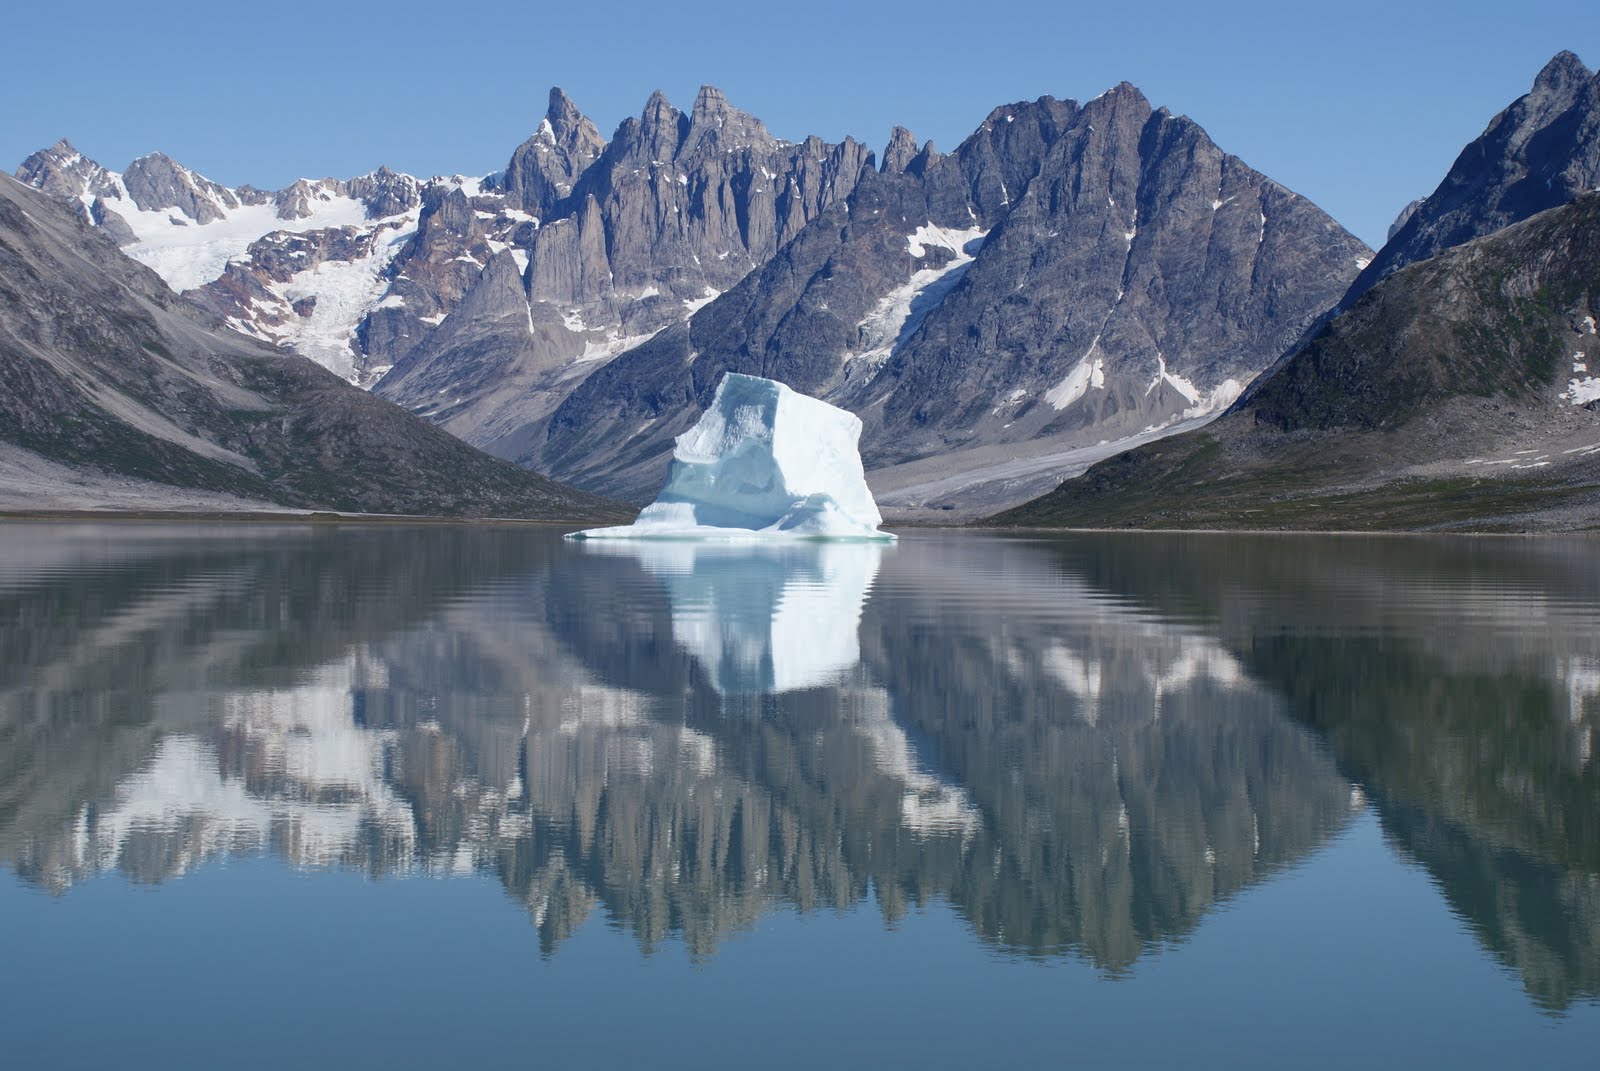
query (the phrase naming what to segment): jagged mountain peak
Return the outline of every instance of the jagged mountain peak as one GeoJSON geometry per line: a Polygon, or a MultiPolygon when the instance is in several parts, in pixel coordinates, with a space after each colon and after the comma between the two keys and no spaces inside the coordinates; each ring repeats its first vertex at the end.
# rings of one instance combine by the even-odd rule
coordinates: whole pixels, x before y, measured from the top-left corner
{"type": "Polygon", "coordinates": [[[596,126],[560,87],[551,87],[546,115],[535,137],[543,137],[551,144],[579,156],[593,159],[604,149],[605,143],[596,126]]]}
{"type": "Polygon", "coordinates": [[[1119,82],[1094,100],[1102,100],[1139,102],[1149,106],[1148,100],[1141,90],[1130,81],[1124,80],[1119,82]]]}
{"type": "Polygon", "coordinates": [[[1563,50],[1539,71],[1529,92],[1515,100],[1491,120],[1484,133],[1463,149],[1439,185],[1394,233],[1350,289],[1340,308],[1349,308],[1358,296],[1398,269],[1560,205],[1600,185],[1600,76],[1590,71],[1574,53],[1563,50]]]}
{"type": "Polygon", "coordinates": [[[658,89],[651,94],[638,118],[625,120],[612,141],[612,148],[619,148],[626,154],[629,150],[642,151],[648,161],[668,161],[675,158],[686,131],[687,117],[671,103],[663,91],[658,89]]]}
{"type": "Polygon", "coordinates": [[[683,113],[673,105],[663,90],[657,89],[648,97],[640,113],[640,121],[647,126],[654,125],[675,125],[683,113]]]}
{"type": "Polygon", "coordinates": [[[607,144],[593,123],[559,86],[550,88],[548,108],[536,131],[514,151],[502,178],[495,181],[514,206],[540,219],[548,219],[561,201],[569,195],[580,176],[606,150],[607,144]]]}
{"type": "Polygon", "coordinates": [[[221,219],[229,209],[238,207],[239,201],[234,192],[189,169],[162,152],[154,152],[134,160],[123,173],[122,180],[132,201],[140,208],[148,211],[175,208],[201,225],[221,219]]]}
{"type": "Polygon", "coordinates": [[[687,129],[679,151],[681,155],[695,151],[702,144],[726,147],[768,146],[774,142],[761,120],[731,105],[721,90],[711,85],[705,85],[700,88],[690,115],[687,129]]]}
{"type": "Polygon", "coordinates": [[[1575,53],[1567,50],[1561,50],[1540,70],[1534,81],[1532,88],[1534,92],[1561,92],[1573,86],[1590,80],[1595,76],[1575,53]]]}
{"type": "Polygon", "coordinates": [[[699,88],[693,108],[693,113],[697,118],[716,113],[723,113],[733,110],[724,93],[721,89],[709,84],[704,84],[699,88]]]}
{"type": "Polygon", "coordinates": [[[889,141],[886,145],[880,171],[891,174],[904,172],[917,154],[917,144],[914,136],[909,129],[898,125],[893,128],[889,141]]]}
{"type": "Polygon", "coordinates": [[[23,183],[55,196],[90,204],[95,198],[119,195],[119,177],[79,151],[67,138],[61,138],[53,145],[30,155],[16,171],[16,178],[23,183]]]}
{"type": "Polygon", "coordinates": [[[1122,81],[1083,105],[1082,112],[1089,117],[1104,114],[1131,114],[1137,117],[1148,117],[1157,111],[1141,90],[1130,82],[1122,81]]]}

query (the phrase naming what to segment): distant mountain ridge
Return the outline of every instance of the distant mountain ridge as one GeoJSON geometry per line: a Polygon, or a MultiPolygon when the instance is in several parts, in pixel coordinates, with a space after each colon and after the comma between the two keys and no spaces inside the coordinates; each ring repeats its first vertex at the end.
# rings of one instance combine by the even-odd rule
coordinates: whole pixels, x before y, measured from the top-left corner
{"type": "Polygon", "coordinates": [[[1018,473],[1015,459],[1044,451],[1091,453],[1112,439],[1153,435],[1218,411],[1345,290],[1372,253],[1319,209],[1219,150],[1194,122],[1151,107],[1135,88],[1124,83],[1085,105],[1047,98],[998,108],[954,153],[941,157],[928,145],[908,160],[911,136],[898,134],[885,157],[892,166],[864,176],[853,191],[722,298],[587,377],[515,456],[533,467],[616,496],[637,497],[659,484],[673,437],[692,423],[726,370],[768,376],[857,412],[865,422],[863,449],[875,491],[891,504],[924,506],[1020,498],[1059,479],[1061,465],[1048,455],[1035,471],[1018,473]],[[964,485],[925,492],[916,487],[919,464],[946,474],[968,472],[964,485]]]}
{"type": "Polygon", "coordinates": [[[684,113],[658,93],[607,142],[564,92],[552,90],[546,116],[496,176],[419,180],[382,169],[360,179],[304,181],[280,192],[225,188],[156,155],[113,174],[63,142],[30,158],[18,173],[27,183],[77,202],[83,215],[233,328],[293,349],[495,453],[609,492],[645,498],[658,482],[673,432],[692,422],[723,369],[771,374],[858,411],[866,420],[869,465],[911,465],[883,487],[911,505],[1021,499],[1060,473],[1055,454],[1106,451],[1104,443],[1210,417],[1347,287],[1371,252],[1313,206],[1218,150],[1192,121],[1157,110],[1125,83],[1086,105],[1047,99],[1001,107],[950,156],[896,127],[881,159],[856,140],[783,142],[709,86],[684,113]],[[944,468],[977,473],[970,487],[918,492],[916,468],[965,450],[944,468]],[[1027,475],[997,471],[983,452],[1026,455],[1027,475]]]}
{"type": "Polygon", "coordinates": [[[617,507],[480,453],[393,405],[351,386],[310,362],[243,337],[172,293],[154,274],[121,254],[103,228],[91,227],[67,204],[0,175],[0,379],[0,503],[6,509],[107,508],[172,509],[177,502],[213,509],[297,508],[376,513],[588,519],[617,515],[617,507]]]}

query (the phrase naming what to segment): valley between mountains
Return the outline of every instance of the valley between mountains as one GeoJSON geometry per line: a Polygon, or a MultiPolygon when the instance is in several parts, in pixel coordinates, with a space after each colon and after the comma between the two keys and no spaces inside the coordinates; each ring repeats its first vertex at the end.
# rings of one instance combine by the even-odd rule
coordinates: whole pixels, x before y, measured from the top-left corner
{"type": "Polygon", "coordinates": [[[769,377],[858,414],[869,481],[889,519],[1109,526],[1582,529],[1600,524],[1600,381],[1593,376],[1600,265],[1593,257],[1600,172],[1600,77],[1564,52],[1464,150],[1437,190],[1405,207],[1382,250],[1371,250],[1315,205],[1216,145],[1201,127],[1124,83],[1085,103],[1047,97],[1003,105],[948,153],[898,127],[880,151],[853,139],[783,141],[708,85],[685,112],[657,93],[607,139],[559,88],[533,132],[494,175],[417,178],[382,167],[357,178],[302,180],[278,191],[222,186],[157,153],[114,172],[62,141],[29,157],[0,191],[0,252],[5,258],[0,354],[9,367],[0,456],[7,506],[134,508],[121,479],[139,480],[137,502],[185,509],[231,501],[392,513],[614,517],[662,485],[675,436],[694,425],[727,371],[769,377]]]}

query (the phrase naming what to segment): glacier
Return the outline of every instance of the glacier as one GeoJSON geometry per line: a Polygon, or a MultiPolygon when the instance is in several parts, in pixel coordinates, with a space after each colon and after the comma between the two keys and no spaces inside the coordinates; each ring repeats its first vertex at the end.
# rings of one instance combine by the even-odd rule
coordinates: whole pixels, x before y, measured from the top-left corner
{"type": "Polygon", "coordinates": [[[694,427],[677,437],[667,481],[654,502],[643,510],[632,525],[573,532],[574,539],[695,539],[731,542],[795,539],[894,540],[894,535],[878,531],[883,520],[866,482],[858,448],[862,425],[857,416],[770,379],[728,372],[718,385],[713,401],[694,427]]]}

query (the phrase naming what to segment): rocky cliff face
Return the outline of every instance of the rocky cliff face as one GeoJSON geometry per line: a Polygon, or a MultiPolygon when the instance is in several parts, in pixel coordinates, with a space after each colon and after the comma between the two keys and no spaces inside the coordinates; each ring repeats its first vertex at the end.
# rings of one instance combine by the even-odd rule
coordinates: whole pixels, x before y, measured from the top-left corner
{"type": "Polygon", "coordinates": [[[1531,90],[1495,117],[1482,135],[1463,150],[1437,189],[1428,197],[1406,208],[1382,249],[1352,287],[1345,305],[1400,268],[1570,201],[1578,194],[1600,188],[1600,74],[1589,71],[1576,54],[1561,51],[1538,74],[1531,90]]]}
{"type": "Polygon", "coordinates": [[[158,154],[112,173],[63,142],[28,158],[17,174],[22,181],[80,205],[82,214],[189,297],[239,330],[298,352],[350,380],[414,409],[473,443],[515,454],[528,429],[591,371],[727,290],[854,186],[873,155],[856,141],[784,143],[709,86],[684,114],[658,93],[607,142],[568,96],[554,88],[545,117],[499,175],[418,180],[385,168],[351,180],[302,180],[275,192],[223,187],[158,154]],[[492,261],[510,254],[523,295],[521,321],[536,326],[515,335],[444,321],[460,312],[500,306],[507,273],[492,261]],[[469,353],[461,347],[465,335],[477,338],[469,353]]]}
{"type": "MultiPolygon", "coordinates": [[[[484,184],[472,202],[475,216],[523,220],[525,229],[492,231],[491,249],[512,252],[521,266],[525,331],[487,335],[473,329],[431,330],[414,318],[392,334],[403,337],[385,351],[376,334],[377,313],[366,328],[368,354],[387,352],[395,364],[375,390],[504,457],[525,457],[539,422],[582,380],[618,354],[683,320],[767,260],[827,207],[851,193],[873,156],[851,138],[833,145],[812,137],[797,145],[773,138],[759,120],[731,106],[718,89],[703,87],[689,113],[680,112],[660,93],[651,96],[640,116],[624,121],[608,144],[562,92],[553,89],[548,113],[533,136],[515,151],[505,173],[484,184]],[[463,350],[463,330],[479,337],[463,350]]],[[[397,257],[395,295],[414,260],[437,266],[442,257],[407,251],[397,257]]],[[[504,271],[485,271],[462,288],[484,287],[506,296],[504,271]]],[[[433,315],[460,316],[441,301],[433,315]]],[[[456,246],[468,237],[456,226],[456,246]]]]}
{"type": "Polygon", "coordinates": [[[0,398],[0,483],[7,508],[131,506],[160,509],[201,497],[215,508],[280,506],[388,513],[561,517],[615,515],[609,505],[482,454],[411,415],[344,382],[310,362],[242,337],[172,293],[155,275],[120,254],[108,236],[77,217],[69,205],[0,176],[0,375],[8,387],[0,398]]]}
{"type": "Polygon", "coordinates": [[[1017,494],[1033,480],[1059,480],[1059,464],[1029,476],[1016,472],[1019,457],[1084,448],[1206,417],[1224,406],[1349,285],[1371,252],[1314,206],[1224,153],[1192,121],[1155,109],[1126,83],[1085,105],[1048,99],[999,108],[955,153],[942,157],[899,130],[886,153],[886,164],[722,299],[592,375],[552,415],[545,438],[520,455],[525,462],[622,496],[647,494],[659,481],[672,437],[693,421],[726,370],[773,377],[862,414],[864,453],[879,493],[891,503],[932,505],[1017,494]],[[918,488],[922,462],[968,475],[964,486],[918,488]]]}
{"type": "Polygon", "coordinates": [[[1262,382],[1253,394],[1210,427],[1108,459],[1050,494],[995,519],[1001,523],[1155,527],[1583,529],[1593,527],[1599,514],[1600,380],[1594,377],[1600,298],[1600,191],[1399,271],[1372,288],[1262,382]]]}

